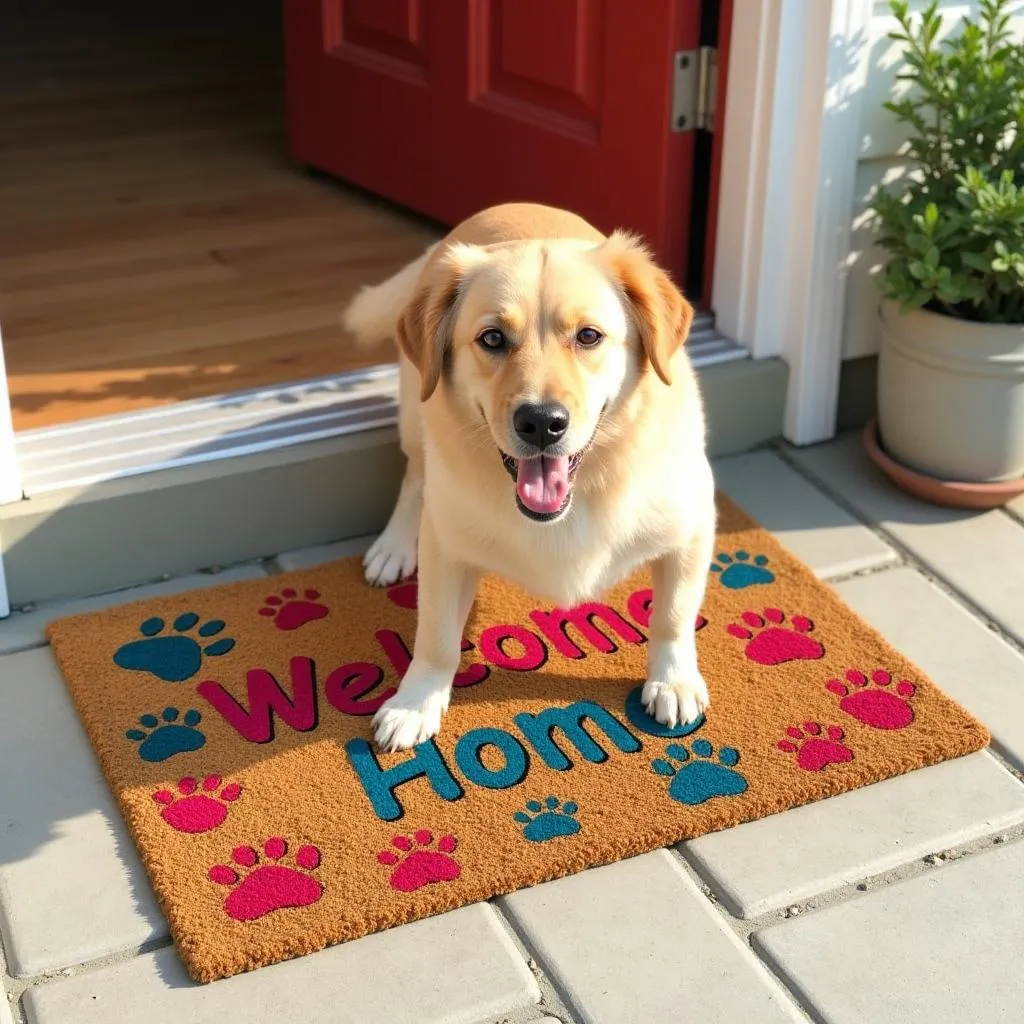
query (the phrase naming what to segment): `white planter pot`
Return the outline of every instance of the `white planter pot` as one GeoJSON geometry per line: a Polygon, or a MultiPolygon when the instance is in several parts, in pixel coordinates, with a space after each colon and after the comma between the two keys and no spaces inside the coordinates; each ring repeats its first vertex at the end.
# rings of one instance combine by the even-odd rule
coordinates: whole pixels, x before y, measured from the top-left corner
{"type": "Polygon", "coordinates": [[[878,373],[878,418],[882,444],[891,457],[910,468],[944,480],[979,482],[1024,478],[1024,325],[992,325],[975,323],[920,310],[903,315],[896,303],[885,301],[880,308],[881,342],[878,373]]]}

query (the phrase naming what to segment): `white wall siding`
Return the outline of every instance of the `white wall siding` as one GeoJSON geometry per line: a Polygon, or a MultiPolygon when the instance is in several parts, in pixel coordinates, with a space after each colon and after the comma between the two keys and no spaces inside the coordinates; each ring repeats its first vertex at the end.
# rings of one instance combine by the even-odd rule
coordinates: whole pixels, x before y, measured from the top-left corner
{"type": "MultiPolygon", "coordinates": [[[[844,325],[843,351],[844,359],[874,354],[878,349],[877,306],[878,294],[875,279],[884,261],[884,254],[875,245],[867,206],[878,182],[896,179],[908,169],[899,156],[905,136],[902,128],[882,106],[886,100],[898,95],[905,85],[895,81],[901,62],[901,46],[888,39],[887,34],[898,26],[890,14],[888,0],[877,0],[870,29],[868,74],[862,110],[858,168],[844,325]]],[[[945,36],[955,33],[965,16],[977,14],[979,0],[947,0],[940,5],[943,15],[945,36]]],[[[1020,39],[1024,39],[1024,0],[1013,4],[1015,29],[1020,39]]],[[[926,0],[911,0],[911,11],[921,11],[926,5],[926,0]]]]}

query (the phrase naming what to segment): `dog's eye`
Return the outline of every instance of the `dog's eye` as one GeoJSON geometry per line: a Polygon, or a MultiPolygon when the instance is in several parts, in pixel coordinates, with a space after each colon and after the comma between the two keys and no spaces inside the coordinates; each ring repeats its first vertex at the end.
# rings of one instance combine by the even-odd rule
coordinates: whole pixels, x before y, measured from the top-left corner
{"type": "Polygon", "coordinates": [[[603,340],[603,336],[597,329],[590,327],[584,327],[577,332],[576,339],[578,344],[587,348],[592,348],[599,344],[603,340]]]}
{"type": "Polygon", "coordinates": [[[491,328],[482,332],[478,337],[477,341],[483,348],[489,351],[496,352],[504,350],[507,346],[507,341],[502,331],[495,328],[491,328]]]}

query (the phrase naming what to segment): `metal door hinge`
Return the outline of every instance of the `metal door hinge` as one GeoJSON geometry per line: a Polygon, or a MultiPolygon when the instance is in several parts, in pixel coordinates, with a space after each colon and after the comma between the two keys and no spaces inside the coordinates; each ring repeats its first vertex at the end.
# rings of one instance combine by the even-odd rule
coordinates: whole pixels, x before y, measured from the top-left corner
{"type": "Polygon", "coordinates": [[[715,125],[718,72],[718,51],[716,47],[705,46],[695,50],[675,52],[673,60],[673,76],[671,130],[675,132],[684,132],[698,129],[713,132],[715,125]]]}

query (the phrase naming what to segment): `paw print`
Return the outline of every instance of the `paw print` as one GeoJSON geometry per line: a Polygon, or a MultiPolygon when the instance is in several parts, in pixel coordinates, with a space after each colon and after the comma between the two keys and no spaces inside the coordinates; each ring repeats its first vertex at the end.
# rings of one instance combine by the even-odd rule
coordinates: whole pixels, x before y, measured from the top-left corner
{"type": "MultiPolygon", "coordinates": [[[[126,642],[113,655],[114,664],[128,670],[146,672],[165,682],[184,682],[199,672],[204,657],[214,657],[226,654],[235,646],[235,640],[225,637],[214,641],[204,646],[189,634],[201,620],[195,612],[188,612],[179,616],[172,625],[176,635],[161,635],[165,629],[165,621],[158,617],[149,618],[140,625],[139,631],[145,639],[126,642]]],[[[225,627],[225,622],[215,619],[204,623],[194,632],[203,640],[217,636],[225,627]]]]}
{"type": "Polygon", "coordinates": [[[518,811],[513,814],[513,819],[523,825],[522,834],[529,841],[537,843],[544,842],[558,837],[576,835],[582,828],[576,816],[578,809],[574,801],[563,804],[553,796],[548,796],[543,804],[538,801],[527,801],[525,805],[526,811],[518,811]]]}
{"type": "Polygon", "coordinates": [[[224,903],[225,914],[237,921],[254,921],[280,909],[304,907],[317,902],[323,894],[323,885],[309,873],[318,868],[321,861],[320,849],[312,845],[300,846],[295,857],[296,868],[279,863],[288,853],[288,843],[282,837],[271,837],[263,844],[264,857],[273,863],[261,863],[257,851],[251,846],[238,847],[232,851],[233,865],[213,865],[207,875],[212,882],[232,888],[224,903]]]}
{"type": "Polygon", "coordinates": [[[850,670],[845,673],[845,683],[835,678],[826,683],[826,690],[842,698],[839,702],[840,709],[862,723],[877,729],[893,730],[905,728],[914,721],[914,712],[910,702],[916,692],[916,687],[909,680],[902,680],[892,686],[893,678],[889,672],[879,669],[871,673],[870,678],[860,671],[850,670]]]}
{"type": "Polygon", "coordinates": [[[387,592],[388,599],[398,606],[410,610],[416,610],[418,606],[418,584],[415,574],[407,580],[389,588],[387,592]]]}
{"type": "Polygon", "coordinates": [[[739,751],[730,747],[722,747],[716,760],[711,760],[715,750],[708,740],[698,739],[691,744],[691,749],[697,760],[691,758],[690,753],[684,745],[676,743],[668,745],[665,750],[666,757],[671,759],[658,758],[650,763],[655,774],[672,779],[667,793],[674,801],[693,806],[698,805],[716,797],[736,796],[746,791],[748,783],[735,767],[739,761],[739,751]]]}
{"type": "Polygon", "coordinates": [[[709,570],[716,574],[721,584],[728,589],[739,590],[758,585],[766,585],[775,581],[775,574],[767,568],[768,558],[762,553],[752,558],[747,551],[738,551],[732,556],[724,552],[718,554],[709,570]]]}
{"type": "Polygon", "coordinates": [[[228,805],[236,801],[242,792],[239,783],[231,783],[221,789],[222,780],[219,776],[209,775],[202,781],[202,792],[198,792],[199,784],[195,778],[189,777],[182,778],[177,785],[177,793],[164,789],[153,793],[153,800],[162,806],[161,817],[175,830],[182,833],[197,834],[208,832],[222,825],[228,814],[228,805]]]}
{"type": "Polygon", "coordinates": [[[793,725],[786,730],[788,739],[779,740],[777,748],[787,753],[795,753],[798,766],[807,771],[823,771],[829,764],[845,763],[853,760],[853,751],[843,743],[844,733],[840,727],[833,725],[823,730],[822,726],[814,722],[804,722],[802,729],[793,725]]]}
{"type": "Polygon", "coordinates": [[[205,735],[196,728],[203,717],[198,711],[191,709],[186,712],[182,721],[178,722],[180,712],[176,707],[166,707],[159,718],[153,714],[143,714],[137,723],[144,728],[131,728],[124,734],[128,739],[139,743],[138,756],[148,762],[156,763],[164,761],[178,754],[200,749],[206,742],[205,735]]]}
{"type": "Polygon", "coordinates": [[[314,589],[307,589],[301,597],[294,588],[285,588],[277,595],[268,596],[259,611],[260,615],[272,618],[276,627],[284,631],[295,630],[310,622],[326,617],[330,610],[319,601],[320,593],[314,589]]]}
{"type": "Polygon", "coordinates": [[[824,647],[806,634],[814,630],[814,623],[808,618],[799,614],[793,617],[789,626],[784,625],[786,617],[782,611],[776,608],[766,608],[762,616],[750,611],[744,612],[741,617],[745,625],[731,624],[726,629],[731,636],[748,641],[745,650],[747,658],[761,665],[773,666],[796,660],[815,660],[824,656],[824,647]]]}
{"type": "Polygon", "coordinates": [[[392,888],[398,891],[410,893],[430,884],[453,881],[461,875],[461,865],[452,857],[457,845],[457,839],[449,834],[443,836],[436,844],[436,850],[428,848],[434,845],[434,837],[431,831],[425,829],[416,831],[412,838],[403,835],[393,836],[392,845],[398,853],[386,849],[377,854],[377,862],[393,868],[389,881],[392,888]]]}

